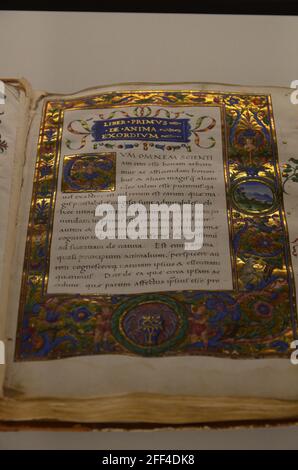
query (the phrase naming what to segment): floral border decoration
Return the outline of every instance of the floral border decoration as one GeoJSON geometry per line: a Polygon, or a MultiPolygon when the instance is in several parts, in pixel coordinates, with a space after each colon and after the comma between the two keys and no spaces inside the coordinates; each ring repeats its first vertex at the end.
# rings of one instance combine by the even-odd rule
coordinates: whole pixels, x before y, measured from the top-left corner
{"type": "Polygon", "coordinates": [[[294,282],[290,258],[288,236],[282,198],[282,187],[278,164],[276,139],[270,97],[266,95],[246,95],[239,93],[228,93],[185,91],[130,91],[104,93],[83,98],[53,100],[45,103],[40,134],[21,290],[15,359],[19,361],[56,359],[66,357],[97,354],[170,355],[206,355],[236,358],[284,357],[289,355],[290,344],[297,332],[297,323],[294,282]],[[47,279],[52,222],[64,110],[135,106],[195,106],[200,104],[221,106],[223,111],[227,158],[226,171],[228,190],[228,209],[232,230],[232,248],[236,261],[235,277],[237,289],[230,292],[187,291],[159,293],[141,296],[139,305],[146,304],[153,312],[162,302],[164,318],[131,310],[133,295],[106,296],[46,295],[45,290],[47,279]],[[272,204],[265,211],[263,206],[255,211],[244,209],[241,183],[253,182],[267,188],[265,192],[272,193],[272,204]],[[136,317],[142,314],[144,331],[139,338],[134,330],[136,317]],[[167,348],[161,347],[160,337],[165,338],[167,348]],[[122,312],[131,315],[123,320],[122,312]],[[150,348],[144,346],[149,337],[150,348]]]}

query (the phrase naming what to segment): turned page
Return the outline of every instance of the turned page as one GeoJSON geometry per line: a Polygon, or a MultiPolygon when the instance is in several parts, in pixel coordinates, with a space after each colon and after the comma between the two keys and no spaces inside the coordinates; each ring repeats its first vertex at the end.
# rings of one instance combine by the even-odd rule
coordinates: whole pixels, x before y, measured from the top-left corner
{"type": "MultiPolygon", "coordinates": [[[[10,292],[9,361],[6,382],[6,393],[38,397],[85,397],[141,391],[206,396],[249,396],[296,399],[298,395],[298,375],[290,359],[292,342],[296,336],[295,279],[297,272],[296,241],[297,237],[297,191],[294,178],[297,110],[290,100],[290,91],[280,88],[255,88],[210,84],[139,85],[99,88],[67,96],[49,94],[37,102],[28,138],[15,256],[14,295],[10,292]],[[180,207],[199,205],[198,219],[203,225],[203,237],[190,239],[181,226],[181,236],[149,237],[155,230],[150,211],[154,204],[180,207]],[[100,219],[95,209],[101,205],[115,208],[106,220],[115,237],[101,238],[95,233],[100,219]],[[129,212],[132,204],[138,204],[138,219],[129,212]],[[129,226],[132,233],[140,236],[128,237],[129,226]]],[[[196,225],[196,216],[191,213],[191,228],[196,225]]]]}
{"type": "MultiPolygon", "coordinates": [[[[0,218],[1,222],[0,227],[0,288],[1,296],[0,319],[0,340],[5,341],[5,322],[8,293],[10,278],[8,274],[8,266],[11,267],[11,263],[16,235],[16,224],[17,210],[22,179],[22,170],[24,162],[24,157],[25,141],[27,130],[30,96],[30,87],[26,81],[22,80],[5,79],[0,81],[0,218]]],[[[4,370],[5,366],[1,364],[0,374],[1,391],[4,375],[4,370]]]]}

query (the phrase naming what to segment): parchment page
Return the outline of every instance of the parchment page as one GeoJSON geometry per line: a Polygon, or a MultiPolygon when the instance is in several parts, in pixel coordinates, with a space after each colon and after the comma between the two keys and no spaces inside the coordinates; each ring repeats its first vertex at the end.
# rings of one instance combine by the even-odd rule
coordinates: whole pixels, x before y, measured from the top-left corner
{"type": "Polygon", "coordinates": [[[10,194],[12,181],[13,169],[15,162],[15,152],[17,129],[17,125],[20,109],[20,98],[18,89],[8,84],[4,84],[5,86],[4,90],[5,98],[0,96],[0,97],[4,102],[0,104],[0,190],[1,194],[0,201],[0,215],[1,219],[0,230],[0,283],[2,278],[3,259],[5,248],[9,215],[10,194]]]}
{"type": "MultiPolygon", "coordinates": [[[[0,318],[0,340],[4,342],[4,350],[6,345],[5,325],[7,313],[7,302],[10,277],[7,267],[11,266],[11,262],[15,245],[16,235],[16,226],[17,210],[22,178],[22,168],[24,163],[26,128],[28,113],[28,106],[30,98],[29,86],[25,81],[9,80],[3,80],[3,93],[0,97],[2,101],[0,105],[0,221],[0,291],[1,295],[0,318]]],[[[4,376],[4,372],[6,365],[1,362],[0,369],[0,393],[2,393],[4,376]]],[[[1,361],[6,359],[4,356],[1,361]]]]}
{"type": "MultiPolygon", "coordinates": [[[[134,118],[135,107],[117,108],[116,118],[108,120],[108,116],[116,114],[113,108],[105,109],[99,122],[103,128],[102,137],[108,139],[96,144],[91,135],[80,150],[82,134],[74,134],[68,130],[72,126],[78,128],[81,122],[97,123],[99,110],[80,110],[66,111],[64,115],[62,142],[50,257],[51,259],[47,289],[48,294],[89,294],[129,294],[187,289],[228,290],[233,288],[224,168],[224,146],[220,108],[215,106],[188,107],[182,108],[172,107],[169,112],[173,119],[159,118],[161,107],[155,106],[150,114],[158,117],[134,118]],[[192,205],[192,226],[194,227],[194,203],[203,205],[203,247],[187,249],[187,240],[183,238],[183,225],[180,239],[160,239],[160,229],[155,240],[150,238],[150,204],[178,204],[183,217],[183,204],[192,205]],[[119,196],[125,198],[125,213],[130,204],[141,204],[147,209],[146,228],[138,226],[138,239],[131,239],[124,233],[125,239],[119,239],[115,229],[116,239],[97,240],[95,226],[99,219],[94,215],[97,204],[111,204],[115,210],[115,218],[112,213],[112,223],[121,228],[117,221],[119,196]],[[195,146],[192,151],[188,143],[178,144],[183,130],[178,126],[186,122],[185,117],[191,117],[186,124],[195,128],[196,122],[204,121],[202,128],[212,124],[212,129],[202,135],[202,143],[209,148],[195,146]],[[168,129],[173,130],[175,143],[163,142],[158,134],[169,133],[168,129]],[[100,181],[97,175],[106,169],[106,181],[100,181]],[[149,139],[151,143],[135,140],[135,136],[149,139]],[[175,115],[181,116],[184,120],[174,119],[175,115]]],[[[184,139],[191,144],[197,137],[190,132],[184,139]]],[[[120,224],[126,226],[130,219],[121,215],[120,224]]],[[[178,223],[183,221],[178,213],[178,223]]]]}
{"type": "MultiPolygon", "coordinates": [[[[26,396],[55,396],[70,397],[106,395],[141,391],[176,394],[195,394],[201,396],[248,396],[298,399],[298,377],[296,368],[290,361],[289,356],[279,359],[273,357],[268,359],[254,358],[240,359],[194,356],[164,357],[141,357],[110,354],[41,361],[36,358],[34,362],[23,361],[14,363],[13,356],[16,344],[11,344],[9,371],[6,380],[6,386],[11,392],[20,393],[26,396]]],[[[162,89],[174,90],[181,89],[229,92],[264,94],[271,94],[276,126],[280,166],[285,165],[296,151],[297,110],[290,100],[290,90],[283,89],[238,87],[230,85],[193,84],[189,85],[174,84],[162,85],[162,89]]],[[[24,257],[25,237],[28,221],[31,187],[34,170],[34,162],[32,158],[26,165],[26,183],[22,199],[22,219],[20,223],[16,265],[21,264],[24,257]]],[[[290,241],[294,242],[297,237],[297,190],[294,181],[288,180],[288,194],[284,199],[290,241]]],[[[42,111],[41,103],[36,114],[30,136],[27,154],[34,154],[37,145],[40,119],[42,111]]],[[[10,328],[10,335],[15,338],[18,304],[16,296],[11,301],[11,309],[14,313],[10,328]]],[[[153,89],[161,89],[161,85],[129,85],[117,86],[116,90],[153,89]]],[[[59,260],[54,259],[59,240],[53,239],[51,269],[55,268],[59,260]]],[[[293,242],[291,259],[295,276],[297,276],[297,259],[293,242]]],[[[228,231],[228,224],[218,219],[223,228],[223,241],[228,231]]],[[[20,286],[21,282],[20,272],[15,272],[16,285],[20,286]]],[[[220,154],[212,150],[213,160],[220,160],[220,154]]],[[[50,289],[54,289],[54,277],[50,272],[50,289]]],[[[58,205],[69,192],[64,195],[57,193],[58,205]]],[[[219,172],[216,184],[223,184],[223,179],[219,172]]],[[[55,215],[57,223],[63,224],[57,211],[55,215]]],[[[57,181],[61,183],[62,172],[60,171],[57,181]]],[[[82,283],[81,286],[85,294],[86,285],[82,283]]],[[[228,253],[228,242],[223,243],[228,253]]],[[[226,280],[228,288],[230,280],[228,275],[226,280]]],[[[115,91],[113,87],[103,91],[115,91]]],[[[262,306],[261,313],[266,313],[262,306]]]]}

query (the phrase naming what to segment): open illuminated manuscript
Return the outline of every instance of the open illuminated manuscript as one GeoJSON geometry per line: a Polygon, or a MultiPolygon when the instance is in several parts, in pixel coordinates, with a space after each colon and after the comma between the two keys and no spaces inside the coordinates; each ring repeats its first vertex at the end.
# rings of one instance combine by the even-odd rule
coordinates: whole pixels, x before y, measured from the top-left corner
{"type": "Polygon", "coordinates": [[[295,278],[298,272],[297,139],[298,108],[290,100],[291,91],[283,88],[257,88],[211,84],[131,84],[91,89],[71,95],[56,95],[44,92],[33,92],[25,81],[6,81],[6,100],[1,109],[0,145],[1,195],[0,213],[4,223],[1,229],[0,272],[2,300],[0,330],[5,347],[6,363],[1,369],[2,397],[0,401],[0,421],[16,421],[57,419],[61,421],[113,423],[147,422],[164,424],[288,420],[298,420],[297,316],[295,278]],[[199,241],[175,236],[159,237],[146,210],[159,204],[174,207],[200,205],[203,234],[199,241]],[[116,207],[106,225],[116,236],[96,236],[102,224],[97,207],[116,207]],[[131,207],[134,203],[139,207],[133,218],[131,207]]]}

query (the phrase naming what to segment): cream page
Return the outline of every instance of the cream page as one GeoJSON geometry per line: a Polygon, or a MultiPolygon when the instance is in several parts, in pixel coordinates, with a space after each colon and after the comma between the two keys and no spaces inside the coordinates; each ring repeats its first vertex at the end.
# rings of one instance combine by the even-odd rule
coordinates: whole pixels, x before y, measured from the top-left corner
{"type": "MultiPolygon", "coordinates": [[[[48,396],[76,397],[81,396],[85,397],[136,392],[183,394],[194,394],[200,396],[235,396],[266,397],[286,399],[298,399],[298,381],[297,366],[293,365],[288,358],[282,359],[235,359],[211,357],[190,356],[149,358],[114,355],[76,357],[52,361],[14,362],[13,357],[16,341],[10,341],[8,351],[9,368],[6,377],[6,386],[10,391],[27,396],[43,397],[48,396]]],[[[245,93],[271,93],[276,127],[280,167],[297,152],[297,109],[290,101],[290,90],[279,88],[257,88],[212,84],[192,84],[187,87],[191,89],[225,91],[239,91],[245,93]]],[[[15,292],[20,290],[22,272],[19,268],[23,261],[35,161],[39,129],[42,107],[42,102],[37,111],[31,130],[27,152],[27,162],[25,167],[23,192],[21,202],[18,232],[19,236],[14,266],[14,295],[10,296],[9,310],[11,314],[8,335],[15,338],[19,297],[15,292]]],[[[284,200],[291,246],[293,270],[297,281],[298,258],[294,253],[294,242],[297,237],[297,183],[290,182],[284,200]]],[[[50,287],[54,292],[55,276],[54,266],[59,265],[55,255],[58,245],[62,241],[52,239],[50,287]]],[[[221,151],[213,149],[206,151],[199,151],[201,155],[213,155],[212,168],[222,168],[223,156],[221,151]]],[[[62,224],[58,209],[62,202],[62,198],[72,193],[59,194],[58,188],[56,205],[55,224],[62,224]]],[[[61,156],[74,155],[81,152],[62,147],[61,156]]],[[[222,199],[224,194],[224,178],[220,173],[216,184],[222,187],[222,199]]],[[[145,85],[124,85],[121,89],[144,89],[145,85]]],[[[162,88],[179,89],[182,85],[174,84],[162,88]]],[[[224,219],[222,227],[228,234],[228,225],[224,219]]],[[[90,152],[101,152],[90,145],[90,152]]],[[[57,187],[61,187],[61,168],[57,187]]],[[[110,197],[102,193],[95,196],[99,197],[110,197]]],[[[81,280],[82,285],[85,289],[85,280],[81,280]]],[[[154,85],[148,85],[147,89],[152,89],[154,85]]],[[[228,242],[223,243],[227,251],[228,242]]],[[[118,165],[118,179],[121,170],[118,165]]],[[[155,89],[160,89],[161,85],[156,85],[155,89]]],[[[216,223],[220,223],[220,218],[216,218],[216,223]]],[[[129,191],[136,190],[129,186],[129,191]]],[[[106,90],[116,89],[112,87],[106,90]]]]}
{"type": "Polygon", "coordinates": [[[198,138],[190,129],[188,143],[181,144],[156,140],[156,129],[171,125],[174,133],[181,121],[155,118],[134,118],[134,107],[117,109],[116,119],[108,120],[114,109],[96,110],[74,110],[65,112],[64,119],[58,183],[54,217],[54,227],[51,248],[51,260],[47,293],[117,294],[194,289],[232,289],[231,255],[229,247],[229,232],[225,186],[222,126],[220,108],[211,105],[185,108],[170,108],[171,116],[180,115],[191,130],[198,121],[206,128],[212,123],[213,128],[201,134],[200,147],[193,142],[198,138]],[[179,212],[177,220],[173,219],[174,230],[181,223],[181,239],[162,238],[159,229],[158,238],[151,239],[150,229],[157,226],[155,219],[150,222],[150,204],[176,204],[179,212]],[[116,211],[109,216],[116,221],[115,239],[99,240],[95,234],[95,226],[100,219],[94,215],[97,204],[110,203],[116,211]],[[148,217],[139,223],[137,239],[130,239],[121,226],[129,223],[129,204],[142,204],[146,209],[148,217]],[[99,123],[106,126],[101,137],[109,139],[97,144],[92,136],[88,136],[84,148],[80,149],[82,134],[75,134],[69,131],[69,127],[82,132],[81,121],[91,126],[97,120],[100,111],[102,119],[99,123]],[[187,242],[184,237],[183,212],[184,203],[190,205],[192,216],[192,232],[199,243],[199,230],[203,230],[203,244],[196,243],[197,249],[187,249],[187,242]],[[108,164],[113,167],[109,175],[111,186],[101,190],[101,181],[96,180],[96,170],[103,171],[108,164]],[[202,204],[203,224],[199,225],[199,215],[195,218],[195,204],[202,204]],[[132,138],[138,136],[152,136],[151,146],[132,138]],[[126,206],[117,207],[118,196],[126,196],[126,206]],[[126,239],[119,239],[117,229],[120,225],[126,239]],[[129,117],[121,118],[122,114],[133,117],[131,125],[129,117]],[[90,184],[79,180],[81,174],[90,184]],[[108,143],[110,151],[103,147],[103,143],[108,143]],[[127,135],[131,140],[121,140],[127,135]]]}

